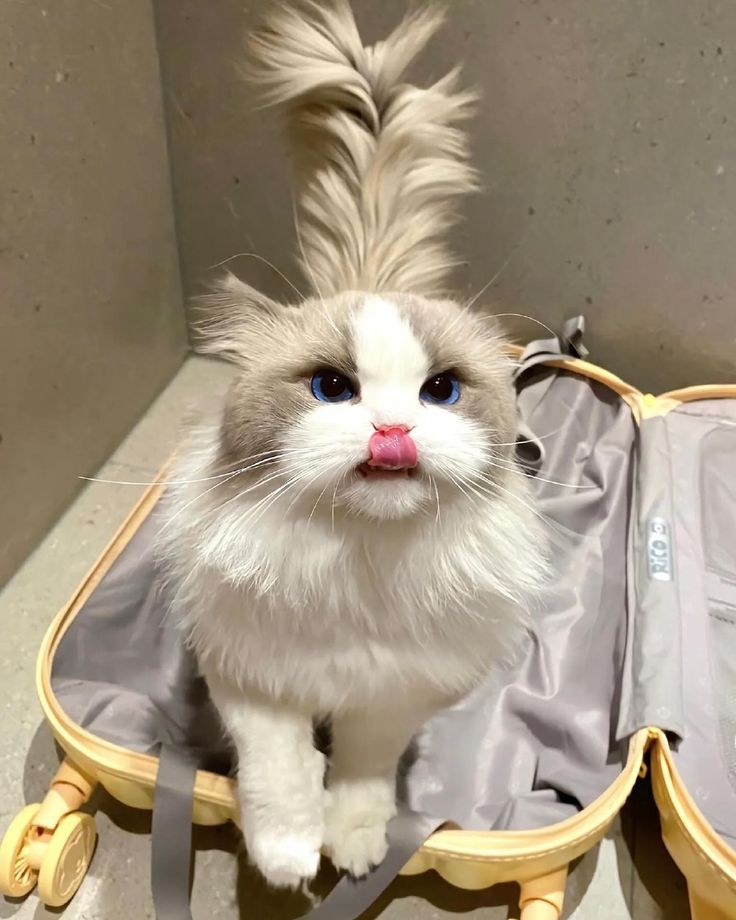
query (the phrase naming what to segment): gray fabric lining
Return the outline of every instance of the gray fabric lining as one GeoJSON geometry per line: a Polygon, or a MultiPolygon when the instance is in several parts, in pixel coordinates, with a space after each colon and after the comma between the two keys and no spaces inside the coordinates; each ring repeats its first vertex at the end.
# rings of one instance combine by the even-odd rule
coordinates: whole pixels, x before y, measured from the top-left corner
{"type": "Polygon", "coordinates": [[[59,645],[52,666],[52,686],[63,709],[76,723],[113,743],[144,753],[156,753],[161,743],[187,751],[200,767],[227,773],[231,759],[225,735],[203,680],[197,676],[195,663],[172,623],[164,616],[165,604],[156,583],[151,547],[158,524],[155,511],[141,526],[79,614],[74,619],[59,645]]]}

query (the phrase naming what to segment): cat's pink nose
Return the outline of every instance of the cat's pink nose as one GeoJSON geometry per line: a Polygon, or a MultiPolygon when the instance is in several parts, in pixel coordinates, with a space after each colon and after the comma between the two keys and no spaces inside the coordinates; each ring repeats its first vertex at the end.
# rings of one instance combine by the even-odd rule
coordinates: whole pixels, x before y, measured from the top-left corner
{"type": "Polygon", "coordinates": [[[370,457],[368,461],[370,467],[389,470],[397,470],[417,467],[417,448],[406,427],[396,426],[377,427],[369,442],[370,457]]]}

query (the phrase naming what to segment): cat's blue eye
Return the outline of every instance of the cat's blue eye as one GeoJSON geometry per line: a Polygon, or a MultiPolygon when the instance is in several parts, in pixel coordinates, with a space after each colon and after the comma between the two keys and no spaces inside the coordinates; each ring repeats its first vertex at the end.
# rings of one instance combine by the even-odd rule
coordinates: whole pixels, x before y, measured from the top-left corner
{"type": "Polygon", "coordinates": [[[312,376],[310,383],[311,392],[317,400],[325,402],[340,402],[350,400],[354,395],[354,389],[350,380],[344,375],[334,369],[325,369],[317,372],[312,376]]]}
{"type": "Polygon", "coordinates": [[[451,372],[445,372],[436,375],[428,379],[423,385],[420,391],[420,397],[423,401],[434,404],[443,405],[451,405],[457,402],[460,396],[461,390],[460,384],[457,378],[451,372]]]}

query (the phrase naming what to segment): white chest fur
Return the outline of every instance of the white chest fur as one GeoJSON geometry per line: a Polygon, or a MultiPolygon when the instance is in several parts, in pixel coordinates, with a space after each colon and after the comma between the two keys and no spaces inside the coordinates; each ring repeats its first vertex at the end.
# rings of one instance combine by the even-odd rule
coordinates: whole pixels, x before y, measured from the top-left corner
{"type": "Polygon", "coordinates": [[[238,502],[210,521],[200,514],[178,522],[188,536],[171,543],[169,557],[175,568],[177,591],[174,613],[187,631],[203,664],[237,685],[258,687],[273,696],[287,696],[320,713],[393,700],[399,695],[438,703],[467,690],[510,652],[524,634],[524,613],[514,600],[527,575],[514,540],[493,538],[495,534],[509,532],[506,503],[489,501],[449,509],[438,523],[433,516],[416,521],[378,524],[330,519],[330,515],[288,518],[277,512],[262,514],[255,529],[241,526],[248,509],[238,502]]]}

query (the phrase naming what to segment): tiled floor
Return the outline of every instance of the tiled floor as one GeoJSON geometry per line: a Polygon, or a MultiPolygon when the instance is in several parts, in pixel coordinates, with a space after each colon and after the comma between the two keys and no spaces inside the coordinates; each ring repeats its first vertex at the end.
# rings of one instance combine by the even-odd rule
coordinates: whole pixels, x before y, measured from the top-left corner
{"type": "MultiPolygon", "coordinates": [[[[40,800],[57,763],[53,740],[41,717],[34,690],[34,665],[41,638],[50,617],[66,600],[126,514],[141,489],[133,486],[90,484],[0,595],[0,710],[3,714],[0,735],[0,833],[24,803],[40,800]]],[[[664,851],[646,783],[641,783],[624,815],[605,840],[574,867],[569,881],[565,917],[581,920],[685,920],[689,915],[684,881],[664,851]]],[[[141,920],[154,917],[149,894],[149,815],[124,808],[102,795],[96,800],[99,844],[90,872],[76,898],[64,912],[46,910],[32,893],[22,904],[0,900],[0,918],[39,919],[62,916],[69,920],[141,920]]],[[[192,903],[194,917],[215,920],[292,920],[308,908],[305,899],[270,894],[239,857],[237,836],[232,828],[196,830],[196,861],[192,903]]],[[[175,443],[179,422],[210,396],[216,397],[225,386],[228,369],[206,359],[192,358],[100,473],[102,479],[150,480],[175,443]]],[[[432,920],[461,916],[499,920],[518,916],[513,886],[473,894],[453,889],[433,874],[397,881],[366,918],[432,920]]]]}

